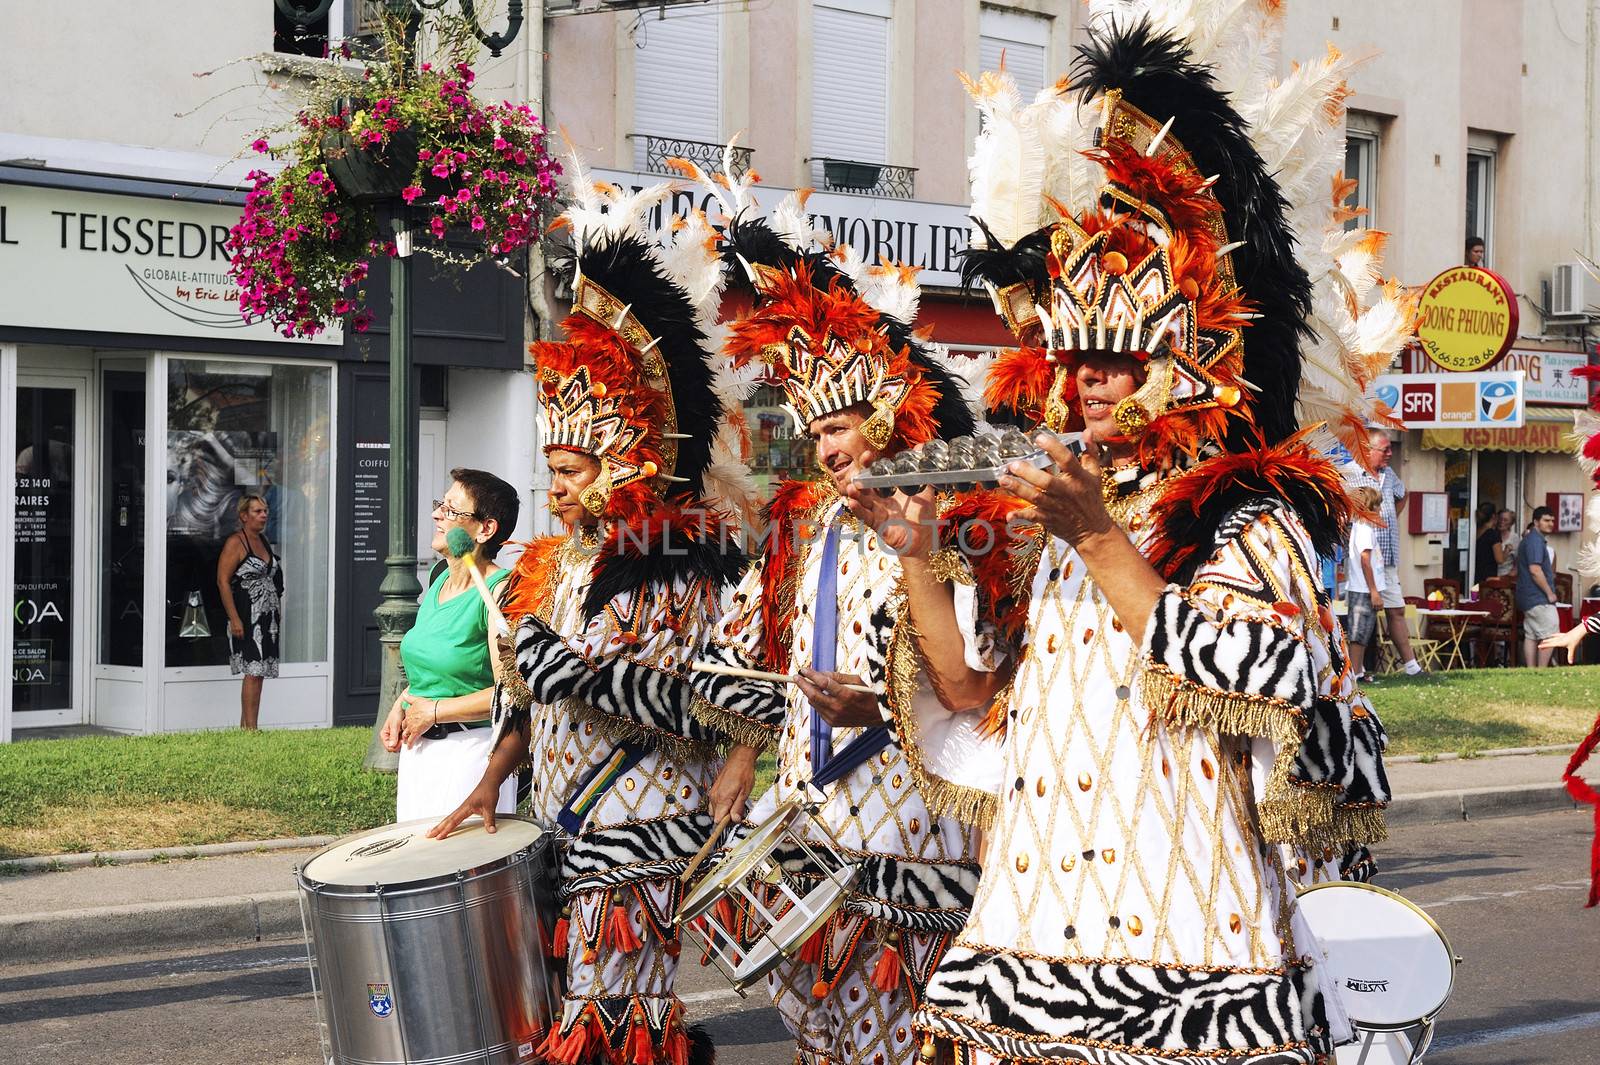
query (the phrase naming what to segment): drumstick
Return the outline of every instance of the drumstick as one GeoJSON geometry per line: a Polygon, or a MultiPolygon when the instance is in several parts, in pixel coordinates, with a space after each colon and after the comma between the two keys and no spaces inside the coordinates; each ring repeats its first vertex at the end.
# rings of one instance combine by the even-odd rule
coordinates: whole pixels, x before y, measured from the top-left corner
{"type": "Polygon", "coordinates": [[[731,814],[722,817],[717,821],[708,839],[701,849],[691,860],[680,877],[680,882],[687,884],[690,879],[707,858],[725,830],[731,822],[731,814]]]}
{"type": "MultiPolygon", "coordinates": [[[[781,674],[748,669],[719,663],[697,661],[690,664],[690,668],[696,671],[778,683],[796,684],[801,679],[795,674],[781,674]]],[[[869,686],[845,683],[837,686],[845,690],[869,694],[877,694],[869,686]]]]}
{"type": "Polygon", "coordinates": [[[462,562],[485,605],[490,619],[502,635],[509,635],[511,631],[507,623],[477,567],[473,543],[465,530],[459,527],[452,527],[446,535],[447,549],[451,556],[462,562]]]}

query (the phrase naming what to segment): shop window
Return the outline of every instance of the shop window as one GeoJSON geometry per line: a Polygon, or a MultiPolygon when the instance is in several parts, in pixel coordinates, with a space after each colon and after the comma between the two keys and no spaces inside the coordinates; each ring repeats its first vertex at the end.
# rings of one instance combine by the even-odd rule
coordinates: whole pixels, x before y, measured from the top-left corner
{"type": "MultiPolygon", "coordinates": [[[[328,589],[330,585],[331,372],[328,368],[196,359],[173,359],[168,363],[166,513],[166,666],[222,666],[229,662],[228,623],[217,585],[217,565],[224,543],[238,532],[237,504],[245,495],[261,495],[270,510],[265,536],[282,563],[285,588],[279,625],[280,660],[286,663],[328,660],[328,589]]],[[[248,626],[248,604],[235,599],[248,626]]]]}
{"type": "Polygon", "coordinates": [[[1484,241],[1484,265],[1489,265],[1493,260],[1493,221],[1495,186],[1496,153],[1490,150],[1475,148],[1468,151],[1466,170],[1466,238],[1478,237],[1484,241]]]}
{"type": "Polygon", "coordinates": [[[77,481],[77,393],[72,387],[20,386],[16,389],[16,454],[12,686],[13,710],[20,712],[68,709],[73,706],[77,622],[74,595],[76,534],[75,511],[82,504],[74,488],[77,481]]]}
{"type": "Polygon", "coordinates": [[[1375,128],[1369,128],[1359,125],[1360,118],[1352,113],[1346,135],[1344,178],[1357,182],[1354,189],[1345,202],[1346,207],[1364,209],[1363,213],[1345,222],[1345,230],[1371,227],[1376,224],[1378,159],[1380,142],[1379,135],[1375,128]]]}
{"type": "Polygon", "coordinates": [[[752,441],[751,470],[767,497],[784,479],[813,479],[821,475],[814,462],[815,448],[810,436],[796,430],[793,418],[785,407],[786,398],[782,387],[763,383],[745,404],[745,414],[752,441]]]}

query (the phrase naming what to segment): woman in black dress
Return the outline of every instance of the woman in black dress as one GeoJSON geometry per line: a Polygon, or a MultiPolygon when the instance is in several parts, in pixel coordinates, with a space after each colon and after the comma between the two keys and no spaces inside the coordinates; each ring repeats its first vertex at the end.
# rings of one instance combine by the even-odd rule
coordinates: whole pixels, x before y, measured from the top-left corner
{"type": "Polygon", "coordinates": [[[230,662],[233,674],[243,674],[241,701],[241,728],[257,729],[263,679],[279,675],[279,633],[283,576],[279,559],[264,535],[270,510],[263,496],[247,494],[238,501],[239,530],[227,540],[219,558],[217,578],[221,600],[229,619],[230,662]]]}

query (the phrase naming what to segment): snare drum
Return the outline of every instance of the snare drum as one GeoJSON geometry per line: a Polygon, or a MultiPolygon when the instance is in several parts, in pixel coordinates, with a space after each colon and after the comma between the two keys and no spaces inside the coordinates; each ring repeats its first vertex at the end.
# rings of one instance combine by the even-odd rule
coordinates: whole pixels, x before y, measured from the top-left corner
{"type": "Polygon", "coordinates": [[[1324,950],[1343,1005],[1359,1038],[1357,1043],[1337,1050],[1338,1062],[1367,1065],[1409,1065],[1420,1060],[1431,1042],[1434,1022],[1452,992],[1456,959],[1442,930],[1425,912],[1396,893],[1364,883],[1333,882],[1309,887],[1299,894],[1298,905],[1324,950]]]}
{"type": "Polygon", "coordinates": [[[556,857],[551,833],[533,822],[505,815],[491,835],[475,820],[441,841],[424,838],[436,819],[398,823],[348,837],[319,853],[296,871],[325,1061],[337,1065],[380,1063],[476,1063],[508,1065],[531,1061],[559,1008],[562,974],[550,965],[546,949],[555,916],[556,857]]]}
{"type": "Polygon", "coordinates": [[[785,804],[729,851],[716,868],[686,894],[676,914],[681,934],[702,950],[740,994],[797,951],[842,905],[858,871],[812,808],[796,801],[785,804]],[[785,874],[778,852],[798,853],[817,882],[807,887],[802,879],[785,874]]]}

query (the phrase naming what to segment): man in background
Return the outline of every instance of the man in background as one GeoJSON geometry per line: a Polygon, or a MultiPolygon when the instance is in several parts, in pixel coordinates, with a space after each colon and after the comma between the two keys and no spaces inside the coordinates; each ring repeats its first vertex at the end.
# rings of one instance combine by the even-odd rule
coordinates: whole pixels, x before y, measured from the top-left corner
{"type": "Polygon", "coordinates": [[[1532,523],[1517,550],[1515,599],[1517,607],[1523,616],[1523,661],[1525,665],[1548,666],[1555,647],[1539,648],[1540,642],[1559,633],[1559,624],[1554,587],[1555,575],[1553,556],[1546,537],[1555,530],[1555,516],[1549,507],[1539,506],[1533,510],[1532,523]]]}
{"type": "Polygon", "coordinates": [[[1388,632],[1407,674],[1416,675],[1424,672],[1412,652],[1404,611],[1404,602],[1399,573],[1399,545],[1397,529],[1397,503],[1405,498],[1406,489],[1390,464],[1394,446],[1383,429],[1374,429],[1369,432],[1368,443],[1369,464],[1380,481],[1379,490],[1380,500],[1379,513],[1384,525],[1378,529],[1378,543],[1385,572],[1382,593],[1382,600],[1388,632]]]}
{"type": "Polygon", "coordinates": [[[1480,237],[1474,236],[1467,238],[1465,245],[1465,254],[1464,265],[1481,268],[1485,266],[1485,258],[1486,248],[1484,240],[1480,237]]]}

